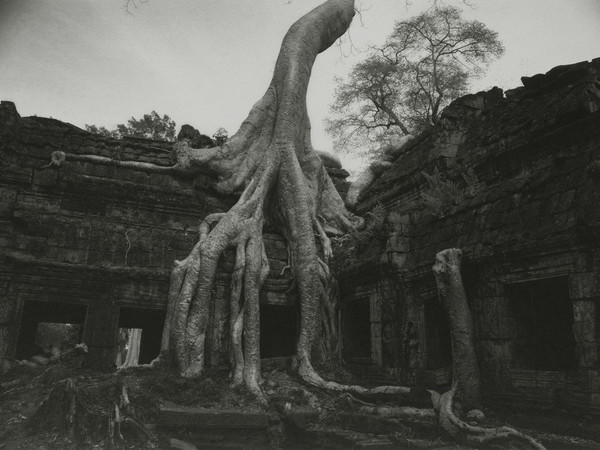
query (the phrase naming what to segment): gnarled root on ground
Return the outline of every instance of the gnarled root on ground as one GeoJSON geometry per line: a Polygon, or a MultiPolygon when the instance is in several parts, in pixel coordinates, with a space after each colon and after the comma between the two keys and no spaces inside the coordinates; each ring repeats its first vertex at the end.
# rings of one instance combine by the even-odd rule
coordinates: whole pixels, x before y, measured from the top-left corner
{"type": "Polygon", "coordinates": [[[130,437],[134,438],[136,442],[146,442],[150,447],[156,442],[156,438],[143,422],[136,417],[135,408],[130,403],[126,387],[119,383],[115,385],[103,383],[99,385],[78,386],[72,377],[55,385],[51,391],[48,398],[31,418],[28,425],[36,430],[53,431],[58,431],[75,441],[90,439],[99,440],[107,440],[111,442],[125,441],[124,432],[130,437]],[[110,397],[118,392],[113,402],[110,397]]]}
{"type": "Polygon", "coordinates": [[[435,417],[435,411],[431,408],[419,408],[407,406],[396,407],[386,406],[365,406],[367,405],[359,407],[359,413],[367,414],[384,417],[397,418],[426,418],[435,417]]]}
{"type": "Polygon", "coordinates": [[[433,392],[432,397],[434,408],[438,414],[440,424],[445,431],[456,441],[462,444],[473,446],[478,448],[484,446],[497,446],[501,448],[532,449],[541,450],[545,450],[544,446],[531,437],[514,429],[507,426],[488,428],[470,425],[455,415],[454,410],[454,397],[458,383],[454,382],[451,390],[441,395],[433,392]]]}
{"type": "Polygon", "coordinates": [[[442,395],[430,390],[435,409],[439,412],[440,425],[458,442],[471,445],[511,445],[517,443],[528,448],[542,449],[544,447],[532,438],[509,427],[485,428],[471,425],[463,421],[458,417],[464,411],[479,410],[481,404],[479,370],[475,349],[472,320],[461,276],[462,250],[454,248],[450,248],[437,253],[433,268],[440,300],[447,314],[450,326],[453,367],[453,384],[451,390],[442,395]],[[455,414],[455,407],[459,415],[455,414]]]}

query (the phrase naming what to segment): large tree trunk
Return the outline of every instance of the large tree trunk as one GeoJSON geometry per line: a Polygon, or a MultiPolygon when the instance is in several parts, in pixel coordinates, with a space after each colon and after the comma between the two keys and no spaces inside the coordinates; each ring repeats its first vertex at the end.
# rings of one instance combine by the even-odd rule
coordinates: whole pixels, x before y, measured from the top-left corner
{"type": "Polygon", "coordinates": [[[327,233],[342,233],[351,226],[343,203],[310,143],[310,126],[306,109],[306,93],[313,63],[318,53],[328,48],[346,31],[354,15],[354,0],[329,0],[293,24],[283,41],[271,83],[262,99],[255,105],[237,133],[222,147],[198,150],[190,148],[186,143],[177,145],[178,169],[188,170],[208,166],[219,174],[218,190],[228,193],[242,192],[238,203],[226,214],[207,218],[201,226],[199,242],[186,259],[177,263],[172,275],[168,313],[163,338],[163,354],[171,353],[181,374],[190,377],[198,376],[202,371],[209,302],[219,257],[225,249],[232,247],[237,250],[230,303],[230,329],[232,348],[232,376],[235,383],[244,383],[252,392],[259,393],[260,362],[258,295],[269,269],[262,237],[264,222],[277,229],[286,237],[290,254],[290,263],[297,286],[301,312],[300,336],[297,345],[299,372],[314,383],[320,381],[311,364],[311,351],[320,322],[320,307],[327,304],[329,274],[327,264],[331,249],[327,233]]]}
{"type": "MultiPolygon", "coordinates": [[[[227,248],[235,248],[236,256],[230,303],[231,372],[234,383],[244,383],[249,390],[260,396],[259,293],[269,271],[262,235],[264,224],[278,230],[287,240],[291,267],[300,304],[300,330],[296,351],[298,373],[309,383],[332,389],[379,393],[408,393],[406,387],[383,387],[370,390],[357,386],[346,386],[324,381],[314,370],[311,360],[315,340],[323,323],[329,324],[322,334],[328,339],[337,339],[336,305],[329,298],[330,278],[328,264],[332,249],[329,236],[342,234],[361,222],[361,218],[351,217],[311,143],[310,126],[306,108],[306,93],[313,64],[317,55],[328,48],[347,30],[355,13],[353,0],[328,0],[293,24],[284,38],[271,82],[265,94],[254,106],[236,134],[222,146],[208,149],[193,149],[184,141],[175,145],[177,162],[172,168],[133,161],[119,161],[95,155],[68,154],[60,151],[52,153],[52,165],[58,166],[67,161],[85,161],[131,168],[151,172],[179,174],[185,176],[209,169],[218,175],[216,189],[223,193],[239,195],[239,200],[227,213],[209,215],[199,225],[199,240],[186,259],[175,262],[171,277],[167,312],[160,355],[153,364],[173,363],[183,377],[195,377],[201,374],[204,363],[204,347],[212,289],[220,256],[227,248]],[[321,311],[330,317],[322,318],[321,311]]],[[[321,347],[321,354],[326,355],[339,348],[339,342],[321,347]]],[[[221,304],[213,309],[221,311],[221,304]]]]}
{"type": "Polygon", "coordinates": [[[458,249],[447,249],[436,254],[436,261],[433,267],[440,301],[446,311],[450,326],[452,355],[453,377],[457,384],[456,401],[466,411],[481,408],[480,385],[479,371],[474,344],[472,320],[461,276],[461,269],[462,251],[458,249]]]}

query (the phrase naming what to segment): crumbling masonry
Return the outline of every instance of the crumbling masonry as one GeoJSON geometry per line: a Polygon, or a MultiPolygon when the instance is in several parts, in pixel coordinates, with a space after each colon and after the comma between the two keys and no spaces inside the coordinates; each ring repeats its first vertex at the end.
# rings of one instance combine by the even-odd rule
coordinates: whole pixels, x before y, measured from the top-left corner
{"type": "MultiPolygon", "coordinates": [[[[110,369],[115,367],[119,328],[142,328],[142,363],[158,355],[166,305],[170,271],[174,260],[185,258],[196,241],[199,221],[208,214],[228,211],[237,199],[219,195],[211,188],[215,181],[209,172],[189,179],[99,164],[75,162],[57,168],[48,166],[53,151],[103,156],[117,159],[139,161],[168,166],[173,164],[172,143],[133,138],[115,140],[92,134],[58,120],[35,117],[20,117],[13,103],[3,101],[0,108],[0,353],[4,361],[28,357],[35,352],[34,343],[38,322],[78,323],[82,329],[80,338],[89,348],[88,364],[92,367],[110,369]]],[[[294,355],[297,314],[294,295],[286,293],[290,286],[289,271],[282,273],[289,260],[284,239],[267,231],[265,240],[271,271],[261,298],[264,335],[262,354],[268,358],[294,355]]],[[[227,333],[222,333],[227,317],[227,311],[217,311],[209,327],[207,364],[214,366],[228,363],[227,333]]],[[[228,297],[234,254],[223,257],[213,296],[228,297]]],[[[339,167],[330,167],[330,175],[343,188],[348,173],[339,167]]]]}
{"type": "MultiPolygon", "coordinates": [[[[363,194],[356,210],[362,215],[381,203],[389,213],[387,244],[363,257],[363,262],[347,270],[340,280],[342,307],[347,312],[366,304],[370,346],[365,352],[345,356],[356,363],[371,364],[405,383],[419,383],[430,386],[450,383],[451,362],[448,325],[437,297],[432,265],[437,252],[450,247],[463,249],[463,278],[474,320],[475,338],[485,396],[490,400],[558,406],[600,412],[600,102],[600,58],[590,62],[557,67],[546,73],[522,79],[524,86],[504,92],[497,88],[458,99],[445,110],[440,125],[410,142],[388,159],[393,164],[363,194]]],[[[352,320],[346,316],[345,339],[352,335],[352,320]]],[[[356,329],[365,329],[365,323],[356,323],[356,329]]]]}
{"type": "MultiPolygon", "coordinates": [[[[549,73],[523,79],[523,87],[504,92],[497,88],[456,100],[444,113],[440,124],[389,156],[390,167],[363,194],[356,211],[362,215],[381,203],[389,214],[380,248],[373,244],[360,263],[346,269],[340,276],[343,354],[347,361],[378,370],[402,383],[432,386],[451,382],[449,328],[438,300],[432,268],[436,252],[450,247],[463,249],[463,278],[473,317],[484,395],[490,400],[554,405],[600,413],[600,60],[553,68],[549,73]]],[[[210,213],[227,211],[236,200],[214,194],[211,173],[186,179],[106,165],[76,162],[47,168],[53,150],[148,162],[168,166],[174,163],[170,143],[135,139],[111,140],[55,120],[35,117],[21,118],[12,102],[2,102],[0,109],[0,355],[4,361],[28,355],[39,321],[81,324],[81,338],[88,346],[90,367],[114,368],[119,327],[148,329],[146,336],[160,336],[172,262],[184,258],[195,243],[198,221],[210,213]]],[[[288,254],[281,237],[266,233],[271,272],[261,299],[263,356],[293,355],[298,313],[285,270],[288,254]]],[[[222,365],[227,359],[226,311],[210,313],[206,364],[222,365]]],[[[228,296],[233,256],[223,257],[214,296],[228,296]]],[[[332,163],[328,172],[343,192],[347,173],[332,163]]],[[[146,354],[158,353],[159,339],[146,338],[146,354]]]]}

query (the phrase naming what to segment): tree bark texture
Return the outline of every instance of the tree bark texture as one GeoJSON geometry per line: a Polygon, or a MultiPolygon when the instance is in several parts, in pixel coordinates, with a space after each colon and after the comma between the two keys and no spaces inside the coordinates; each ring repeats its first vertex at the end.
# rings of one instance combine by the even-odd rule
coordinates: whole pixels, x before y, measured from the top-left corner
{"type": "Polygon", "coordinates": [[[181,374],[187,377],[199,376],[204,363],[204,347],[211,293],[219,258],[226,249],[235,247],[236,259],[229,303],[232,376],[234,383],[243,383],[253,392],[260,393],[259,307],[258,296],[269,270],[262,235],[264,225],[277,229],[286,239],[290,254],[290,265],[300,301],[300,333],[296,350],[300,373],[306,379],[316,383],[321,381],[311,365],[311,351],[320,326],[321,310],[331,311],[329,301],[330,279],[328,265],[331,249],[328,234],[343,233],[352,226],[345,208],[310,140],[310,124],[306,109],[306,94],[312,67],[316,56],[335,42],[347,29],[354,15],[354,0],[328,0],[293,24],[284,38],[271,82],[265,94],[254,106],[236,134],[222,146],[209,149],[193,149],[184,142],[176,145],[177,170],[192,172],[208,168],[219,174],[218,191],[231,194],[241,193],[237,204],[227,213],[206,217],[201,225],[199,242],[186,259],[176,263],[172,274],[166,325],[163,335],[162,354],[171,354],[181,374]]]}
{"type": "Polygon", "coordinates": [[[452,389],[441,395],[434,393],[432,395],[432,401],[439,416],[439,421],[441,426],[456,442],[476,448],[497,448],[520,449],[547,450],[544,446],[531,437],[508,426],[494,427],[489,428],[472,425],[460,419],[454,412],[454,398],[457,387],[457,383],[454,379],[452,389]]]}
{"type": "Polygon", "coordinates": [[[465,411],[481,408],[479,369],[474,344],[472,320],[461,276],[461,269],[462,251],[458,249],[447,249],[436,254],[436,261],[433,268],[440,300],[447,315],[450,327],[452,356],[453,376],[457,383],[456,399],[465,411]]]}
{"type": "Polygon", "coordinates": [[[133,161],[119,161],[95,155],[68,154],[60,151],[53,152],[51,166],[59,166],[66,161],[86,161],[179,176],[191,176],[209,171],[219,176],[215,187],[220,193],[238,195],[240,200],[226,213],[212,214],[204,218],[199,226],[199,240],[185,260],[175,262],[171,275],[167,310],[160,355],[152,364],[174,364],[181,376],[198,377],[203,370],[206,335],[210,311],[229,309],[229,328],[231,347],[231,373],[234,384],[242,383],[260,397],[259,292],[269,271],[262,234],[265,226],[278,231],[287,241],[291,270],[300,305],[300,330],[296,348],[297,371],[306,382],[331,389],[368,393],[408,393],[408,387],[386,386],[370,390],[359,386],[347,386],[323,380],[314,369],[311,361],[313,349],[328,358],[339,349],[339,324],[334,297],[330,297],[331,281],[328,263],[332,252],[330,236],[340,235],[360,224],[362,220],[347,211],[320,158],[312,146],[306,104],[307,87],[316,56],[329,47],[347,30],[355,14],[354,0],[327,0],[294,23],[284,37],[271,82],[264,95],[253,107],[237,133],[221,146],[207,149],[193,149],[185,140],[174,145],[177,164],[167,167],[133,161]],[[229,248],[235,249],[236,258],[229,305],[210,305],[219,257],[229,248]],[[332,342],[314,345],[319,335],[332,342]]]}
{"type": "Polygon", "coordinates": [[[48,397],[28,422],[28,426],[40,431],[57,430],[62,432],[77,443],[91,440],[102,440],[107,439],[113,444],[125,440],[122,433],[125,429],[148,448],[156,448],[156,438],[138,417],[134,406],[130,403],[127,388],[117,380],[112,380],[79,386],[74,378],[69,378],[54,385],[48,397]]]}
{"type": "Polygon", "coordinates": [[[139,356],[141,345],[142,329],[129,329],[129,335],[128,339],[127,350],[125,360],[121,366],[122,368],[136,366],[139,362],[139,356]]]}
{"type": "Polygon", "coordinates": [[[458,249],[447,249],[438,253],[433,268],[440,300],[447,314],[450,326],[453,367],[453,382],[451,390],[441,395],[430,390],[434,407],[438,414],[441,427],[459,443],[476,447],[497,445],[501,448],[529,448],[541,450],[545,447],[532,438],[509,427],[498,427],[488,428],[472,425],[459,418],[463,412],[481,408],[479,368],[475,351],[472,320],[462,280],[461,271],[462,251],[458,249]]]}

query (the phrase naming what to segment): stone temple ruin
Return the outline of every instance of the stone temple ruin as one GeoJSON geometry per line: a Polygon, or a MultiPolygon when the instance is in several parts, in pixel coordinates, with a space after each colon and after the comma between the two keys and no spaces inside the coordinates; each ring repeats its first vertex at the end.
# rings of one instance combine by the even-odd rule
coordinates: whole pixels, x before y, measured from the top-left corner
{"type": "MultiPolygon", "coordinates": [[[[33,117],[21,118],[12,102],[2,102],[0,111],[2,164],[1,191],[1,278],[0,354],[5,358],[27,359],[41,350],[35,341],[40,323],[60,323],[76,325],[80,331],[79,339],[88,346],[88,366],[100,369],[113,369],[117,355],[119,329],[142,329],[140,364],[149,362],[158,355],[164,319],[170,271],[174,260],[184,258],[195,243],[199,220],[211,213],[228,211],[236,199],[216,195],[209,187],[214,181],[208,173],[189,181],[175,179],[168,175],[152,174],[99,164],[77,163],[57,170],[48,167],[51,152],[59,150],[168,165],[172,165],[171,143],[135,138],[121,140],[107,139],[54,119],[33,117]]],[[[272,271],[261,298],[262,354],[266,357],[292,356],[295,352],[296,304],[292,294],[285,294],[289,286],[288,273],[280,275],[288,259],[285,241],[275,234],[264,237],[272,271]]],[[[228,312],[222,311],[210,325],[207,364],[217,366],[228,359],[227,343],[219,340],[228,312]]],[[[229,296],[234,253],[222,259],[214,295],[229,296]]],[[[328,169],[331,177],[343,187],[348,173],[338,166],[328,169]]]]}
{"type": "Polygon", "coordinates": [[[524,86],[504,92],[498,88],[458,99],[445,110],[440,125],[395,151],[389,151],[390,167],[364,192],[356,210],[362,215],[381,203],[388,212],[388,240],[339,279],[346,318],[345,348],[352,351],[346,359],[382,367],[406,383],[445,384],[452,382],[449,330],[438,299],[431,266],[436,253],[446,248],[462,248],[464,255],[462,274],[473,317],[483,393],[490,400],[559,406],[588,411],[600,411],[600,361],[598,354],[600,339],[600,114],[600,59],[552,69],[546,74],[523,79],[524,86]],[[359,343],[352,330],[370,330],[370,345],[359,343]]]}
{"type": "MultiPolygon", "coordinates": [[[[450,384],[452,376],[449,328],[438,300],[431,267],[437,251],[454,247],[464,250],[463,277],[473,316],[484,398],[497,402],[508,401],[600,412],[600,245],[600,64],[600,60],[555,68],[546,74],[523,79],[524,86],[504,92],[497,88],[458,99],[445,110],[440,125],[400,147],[388,149],[375,181],[362,192],[354,209],[362,216],[382,204],[387,217],[378,239],[365,245],[356,262],[346,267],[339,277],[343,357],[349,364],[405,384],[431,386],[450,384]]],[[[170,268],[174,260],[184,258],[195,243],[197,222],[210,213],[227,211],[236,200],[214,194],[210,172],[189,180],[101,164],[74,162],[59,168],[47,166],[54,150],[172,165],[171,143],[133,138],[113,141],[51,118],[20,117],[14,104],[2,101],[0,111],[0,353],[5,368],[11,360],[27,359],[41,352],[40,334],[52,324],[69,324],[74,340],[88,344],[87,366],[111,371],[117,363],[121,329],[142,329],[139,363],[150,362],[158,353],[165,312],[170,268]]],[[[261,352],[263,359],[293,356],[299,315],[294,295],[287,293],[290,281],[282,271],[288,260],[284,241],[275,234],[266,236],[271,272],[261,299],[261,352]]],[[[209,324],[206,364],[215,367],[227,363],[226,311],[215,311],[209,324]]],[[[214,296],[228,296],[234,255],[223,257],[214,296]]],[[[348,172],[329,160],[328,171],[341,193],[346,193],[348,172]]]]}

